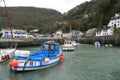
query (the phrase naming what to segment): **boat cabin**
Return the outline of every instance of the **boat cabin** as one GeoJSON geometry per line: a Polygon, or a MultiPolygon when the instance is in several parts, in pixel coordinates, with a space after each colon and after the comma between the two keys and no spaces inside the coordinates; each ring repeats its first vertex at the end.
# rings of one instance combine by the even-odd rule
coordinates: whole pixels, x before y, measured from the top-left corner
{"type": "Polygon", "coordinates": [[[57,54],[56,53],[54,53],[59,51],[59,44],[55,43],[43,43],[41,46],[41,51],[43,51],[44,55],[49,57],[53,57],[57,54]]]}

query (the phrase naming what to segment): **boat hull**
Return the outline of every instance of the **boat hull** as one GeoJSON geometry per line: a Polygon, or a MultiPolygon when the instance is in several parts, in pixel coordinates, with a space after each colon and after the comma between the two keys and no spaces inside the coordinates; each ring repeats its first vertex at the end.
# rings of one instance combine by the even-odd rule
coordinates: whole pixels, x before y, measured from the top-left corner
{"type": "Polygon", "coordinates": [[[76,45],[75,41],[67,40],[65,40],[63,45],[62,48],[63,51],[74,51],[76,46],[76,45]]]}
{"type": "Polygon", "coordinates": [[[73,46],[67,46],[63,45],[62,50],[65,51],[74,51],[75,49],[75,47],[73,46]]]}
{"type": "Polygon", "coordinates": [[[17,48],[12,48],[14,49],[0,49],[0,62],[6,61],[7,60],[13,57],[14,53],[16,49],[17,48]]]}
{"type": "Polygon", "coordinates": [[[72,47],[66,47],[68,48],[64,48],[61,50],[66,51],[74,51],[76,49],[72,47]]]}
{"type": "Polygon", "coordinates": [[[41,69],[45,68],[50,67],[58,63],[59,61],[64,59],[64,53],[62,53],[62,50],[59,43],[52,41],[49,41],[41,43],[40,50],[38,52],[34,52],[30,53],[32,52],[25,50],[17,50],[16,49],[15,54],[12,61],[9,63],[10,65],[11,70],[18,71],[28,71],[41,69]]]}
{"type": "MultiPolygon", "coordinates": [[[[23,64],[19,64],[19,66],[17,67],[11,67],[12,70],[17,71],[30,71],[42,69],[46,68],[51,67],[57,64],[59,60],[59,58],[56,58],[51,60],[47,63],[46,64],[43,60],[42,63],[39,64],[35,66],[34,64],[32,67],[29,62],[24,68],[23,64]],[[28,66],[29,64],[30,66],[28,66]]],[[[39,62],[41,61],[36,61],[39,62]]],[[[34,62],[34,61],[33,60],[33,62],[34,62]]]]}

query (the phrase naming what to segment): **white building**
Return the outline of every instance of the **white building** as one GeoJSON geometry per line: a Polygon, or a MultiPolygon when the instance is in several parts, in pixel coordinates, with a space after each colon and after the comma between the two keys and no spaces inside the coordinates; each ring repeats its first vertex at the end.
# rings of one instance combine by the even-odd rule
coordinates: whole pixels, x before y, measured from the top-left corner
{"type": "Polygon", "coordinates": [[[113,27],[120,28],[120,14],[115,14],[115,16],[111,18],[111,19],[107,26],[109,27],[113,27]]]}
{"type": "Polygon", "coordinates": [[[56,36],[53,37],[62,38],[62,30],[58,30],[57,32],[56,30],[56,36]]]}
{"type": "Polygon", "coordinates": [[[113,27],[112,27],[108,29],[104,29],[100,31],[96,32],[96,36],[108,36],[113,35],[114,29],[113,27]]]}
{"type": "Polygon", "coordinates": [[[13,38],[28,38],[28,35],[26,30],[24,30],[12,29],[12,32],[11,34],[11,30],[9,29],[2,29],[1,33],[2,31],[2,36],[1,37],[7,38],[11,38],[12,36],[12,34],[13,32],[13,38]]]}
{"type": "Polygon", "coordinates": [[[83,34],[81,31],[77,30],[72,30],[70,33],[70,37],[73,38],[79,38],[84,35],[83,34]]]}
{"type": "Polygon", "coordinates": [[[62,36],[64,38],[68,38],[69,40],[70,36],[70,33],[63,33],[62,36]]]}

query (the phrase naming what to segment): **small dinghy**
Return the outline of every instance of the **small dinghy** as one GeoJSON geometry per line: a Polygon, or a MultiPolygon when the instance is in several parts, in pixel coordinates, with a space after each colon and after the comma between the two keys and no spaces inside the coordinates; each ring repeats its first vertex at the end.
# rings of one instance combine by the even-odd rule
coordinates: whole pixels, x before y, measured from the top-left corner
{"type": "Polygon", "coordinates": [[[16,50],[15,53],[15,57],[14,55],[13,60],[8,64],[10,64],[10,68],[15,71],[27,71],[40,69],[49,67],[54,65],[58,63],[59,61],[64,59],[64,54],[63,54],[59,43],[52,41],[46,41],[48,42],[44,42],[41,44],[40,51],[36,52],[32,52],[32,54],[30,51],[20,50],[16,50]]]}

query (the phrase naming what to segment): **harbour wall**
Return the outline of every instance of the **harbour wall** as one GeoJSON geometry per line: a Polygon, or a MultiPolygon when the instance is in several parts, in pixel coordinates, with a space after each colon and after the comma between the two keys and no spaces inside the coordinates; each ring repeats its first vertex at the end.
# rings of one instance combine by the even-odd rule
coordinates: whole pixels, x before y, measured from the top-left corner
{"type": "MultiPolygon", "coordinates": [[[[111,44],[114,46],[120,46],[120,35],[116,35],[114,36],[108,36],[94,37],[90,37],[80,38],[79,40],[75,38],[72,40],[75,40],[77,43],[78,41],[82,44],[94,44],[96,40],[97,41],[98,41],[102,44],[100,45],[111,44]]],[[[8,39],[4,38],[0,38],[0,46],[10,43],[17,43],[18,45],[18,47],[22,47],[33,46],[39,46],[41,42],[53,40],[53,39],[13,39],[15,40],[10,39],[6,38],[8,39]]],[[[61,43],[59,44],[63,44],[65,39],[61,38],[63,39],[54,39],[54,42],[55,41],[61,43]]]]}
{"type": "MultiPolygon", "coordinates": [[[[12,44],[17,43],[17,47],[22,47],[35,46],[39,46],[41,42],[53,40],[51,39],[13,39],[15,40],[8,38],[0,38],[0,46],[3,46],[7,44],[10,44],[14,43],[12,44]]],[[[61,43],[59,44],[63,44],[64,40],[62,39],[54,39],[54,40],[55,41],[61,43]]]]}
{"type": "Polygon", "coordinates": [[[111,44],[114,46],[120,46],[120,35],[115,35],[113,36],[108,36],[94,37],[90,37],[82,38],[80,39],[80,43],[87,44],[94,44],[96,40],[97,41],[98,41],[102,44],[100,45],[111,44]]]}

